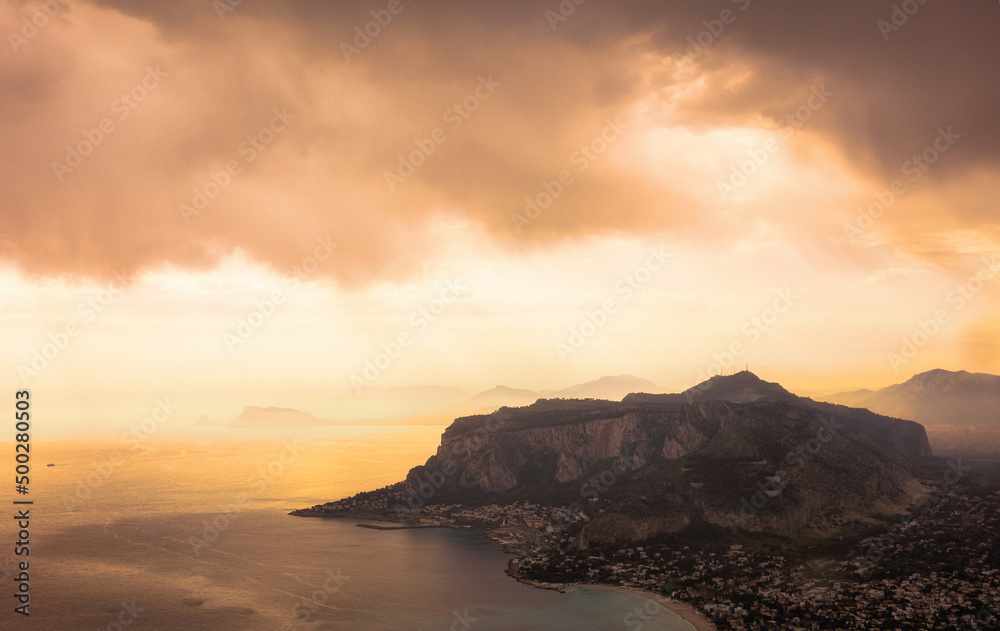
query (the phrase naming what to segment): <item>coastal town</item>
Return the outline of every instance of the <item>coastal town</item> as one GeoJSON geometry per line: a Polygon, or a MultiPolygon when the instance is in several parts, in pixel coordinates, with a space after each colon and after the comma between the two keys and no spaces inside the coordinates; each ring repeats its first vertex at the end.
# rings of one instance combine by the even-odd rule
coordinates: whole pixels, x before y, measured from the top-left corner
{"type": "MultiPolygon", "coordinates": [[[[624,548],[580,548],[578,530],[603,509],[598,499],[586,507],[550,507],[528,502],[474,506],[435,504],[403,509],[394,493],[375,492],[321,505],[296,514],[335,517],[353,517],[397,521],[400,527],[451,527],[479,529],[517,557],[510,561],[508,573],[524,582],[551,589],[580,584],[610,585],[630,588],[689,604],[708,618],[717,629],[746,631],[842,629],[846,630],[933,629],[943,631],[977,631],[1000,627],[1000,490],[974,491],[966,489],[941,499],[932,507],[860,540],[810,543],[744,535],[740,543],[709,528],[701,529],[700,539],[663,537],[624,548]]],[[[633,619],[631,629],[642,629],[641,619],[633,619]]]]}

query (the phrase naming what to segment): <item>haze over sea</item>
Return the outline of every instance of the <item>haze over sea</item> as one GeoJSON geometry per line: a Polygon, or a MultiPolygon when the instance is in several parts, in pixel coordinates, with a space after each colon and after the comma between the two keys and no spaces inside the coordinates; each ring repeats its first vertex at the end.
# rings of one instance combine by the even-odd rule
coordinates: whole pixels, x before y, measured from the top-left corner
{"type": "MultiPolygon", "coordinates": [[[[393,630],[636,630],[639,623],[625,617],[647,602],[638,597],[606,590],[579,587],[562,594],[521,585],[503,573],[510,556],[477,532],[445,529],[379,531],[356,527],[352,520],[290,517],[286,512],[394,482],[434,451],[442,430],[438,427],[309,429],[282,441],[254,437],[254,431],[199,428],[203,439],[145,441],[137,447],[115,440],[82,443],[39,441],[32,445],[31,618],[13,614],[14,599],[7,595],[0,618],[2,629],[65,630],[119,629],[119,619],[138,630],[393,630]]],[[[661,610],[641,624],[646,631],[691,629],[672,613],[661,610]]],[[[2,594],[13,594],[14,548],[5,544],[0,564],[2,594]]],[[[16,534],[9,520],[3,520],[2,541],[13,543],[16,534]]]]}

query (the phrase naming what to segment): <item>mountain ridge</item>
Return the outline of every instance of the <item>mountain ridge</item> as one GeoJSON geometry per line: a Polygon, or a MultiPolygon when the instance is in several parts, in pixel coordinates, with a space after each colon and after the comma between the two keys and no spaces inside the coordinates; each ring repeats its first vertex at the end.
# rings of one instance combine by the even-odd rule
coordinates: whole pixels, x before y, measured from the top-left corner
{"type": "Polygon", "coordinates": [[[542,399],[522,408],[502,408],[493,414],[459,417],[445,430],[437,452],[390,489],[401,498],[438,503],[500,503],[523,500],[562,504],[582,501],[588,479],[608,473],[622,481],[602,494],[602,512],[580,532],[587,545],[617,542],[682,530],[698,522],[790,537],[804,529],[821,525],[827,513],[874,510],[885,505],[903,503],[921,468],[940,464],[932,455],[924,428],[917,423],[797,396],[748,372],[711,379],[681,394],[629,394],[619,402],[598,400],[542,399]],[[755,502],[747,513],[746,502],[755,502]]]}
{"type": "Polygon", "coordinates": [[[983,373],[934,369],[913,376],[904,382],[876,390],[864,389],[839,393],[823,397],[825,401],[868,408],[879,413],[913,420],[929,425],[961,425],[1000,428],[1000,376],[983,373]]]}

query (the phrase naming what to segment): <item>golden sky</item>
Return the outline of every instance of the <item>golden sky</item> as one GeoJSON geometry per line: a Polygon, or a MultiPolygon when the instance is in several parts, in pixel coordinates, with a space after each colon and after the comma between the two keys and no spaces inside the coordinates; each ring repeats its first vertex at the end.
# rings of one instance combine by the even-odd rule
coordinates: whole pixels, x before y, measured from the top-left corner
{"type": "Polygon", "coordinates": [[[0,61],[2,343],[10,385],[31,387],[65,427],[147,414],[158,397],[174,397],[185,419],[228,420],[245,405],[283,405],[335,417],[335,398],[356,386],[443,385],[475,392],[498,384],[535,389],[563,387],[609,374],[632,373],[677,391],[736,364],[803,394],[888,385],[934,367],[1000,373],[998,192],[1000,7],[991,2],[806,2],[747,0],[656,2],[347,2],[14,0],[0,7],[0,31],[8,36],[0,61]]]}

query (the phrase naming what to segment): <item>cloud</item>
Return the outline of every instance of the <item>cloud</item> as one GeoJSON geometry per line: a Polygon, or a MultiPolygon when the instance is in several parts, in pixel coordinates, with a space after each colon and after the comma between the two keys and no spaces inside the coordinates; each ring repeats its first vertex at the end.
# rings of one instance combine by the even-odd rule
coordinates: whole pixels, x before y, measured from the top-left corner
{"type": "MultiPolygon", "coordinates": [[[[317,239],[330,235],[343,246],[322,273],[347,285],[402,278],[419,272],[447,238],[434,228],[446,217],[481,225],[503,249],[543,248],[556,241],[597,235],[667,233],[718,248],[759,241],[771,233],[826,244],[830,219],[787,219],[798,229],[760,231],[785,212],[762,201],[752,217],[706,196],[713,178],[694,186],[681,168],[688,156],[674,154],[656,170],[649,138],[659,129],[689,130],[698,139],[717,129],[776,129],[816,85],[825,84],[836,95],[788,146],[789,160],[816,166],[833,159],[831,171],[875,185],[892,179],[910,156],[924,149],[942,125],[962,134],[959,146],[928,173],[924,186],[945,186],[963,173],[995,167],[1000,130],[991,122],[998,88],[981,77],[996,75],[998,14],[994,6],[926,2],[885,42],[877,20],[890,18],[891,4],[869,3],[722,2],[636,3],[627,7],[585,3],[552,29],[545,12],[560,10],[554,3],[404,3],[368,44],[354,38],[389,5],[336,2],[241,3],[220,17],[210,2],[71,2],[0,65],[0,124],[7,145],[0,162],[5,199],[1,219],[9,239],[0,256],[26,273],[126,273],[172,265],[203,270],[239,250],[283,273],[307,256],[317,239]],[[736,16],[699,55],[677,63],[692,39],[713,28],[724,9],[736,16]],[[544,192],[555,199],[527,228],[511,218],[544,192]],[[626,127],[613,141],[597,141],[615,119],[626,127]],[[360,51],[345,59],[345,41],[360,51]],[[567,170],[573,183],[554,186],[567,170]],[[403,179],[391,186],[386,172],[403,179]]],[[[0,10],[0,30],[16,33],[39,7],[23,1],[0,10]]],[[[985,212],[982,192],[961,207],[945,209],[960,223],[985,212]]],[[[888,216],[882,226],[891,235],[897,220],[888,216]]]]}

